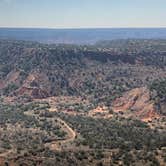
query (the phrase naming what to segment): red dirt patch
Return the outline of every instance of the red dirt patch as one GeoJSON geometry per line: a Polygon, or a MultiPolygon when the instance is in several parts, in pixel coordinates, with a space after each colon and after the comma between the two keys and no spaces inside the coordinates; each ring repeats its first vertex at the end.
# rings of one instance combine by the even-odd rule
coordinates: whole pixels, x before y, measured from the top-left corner
{"type": "Polygon", "coordinates": [[[112,114],[110,114],[108,108],[104,106],[100,107],[102,106],[98,106],[98,107],[90,111],[88,115],[91,117],[98,118],[102,118],[107,119],[112,117],[112,114]]]}
{"type": "Polygon", "coordinates": [[[140,88],[137,88],[127,92],[121,97],[115,100],[113,104],[113,110],[116,112],[124,112],[124,114],[127,110],[131,110],[132,114],[133,117],[137,117],[143,121],[150,121],[155,118],[159,118],[160,116],[155,109],[155,105],[153,101],[150,98],[150,93],[148,89],[144,87],[140,88]]]}

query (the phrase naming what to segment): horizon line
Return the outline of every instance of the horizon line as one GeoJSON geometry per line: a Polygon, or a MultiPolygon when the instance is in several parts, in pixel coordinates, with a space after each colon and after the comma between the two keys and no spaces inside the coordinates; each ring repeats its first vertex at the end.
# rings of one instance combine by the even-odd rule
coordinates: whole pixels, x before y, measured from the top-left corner
{"type": "Polygon", "coordinates": [[[83,29],[87,30],[85,29],[166,29],[166,25],[165,27],[161,26],[163,27],[12,27],[4,26],[0,26],[0,29],[43,29],[58,30],[72,30],[83,29]]]}

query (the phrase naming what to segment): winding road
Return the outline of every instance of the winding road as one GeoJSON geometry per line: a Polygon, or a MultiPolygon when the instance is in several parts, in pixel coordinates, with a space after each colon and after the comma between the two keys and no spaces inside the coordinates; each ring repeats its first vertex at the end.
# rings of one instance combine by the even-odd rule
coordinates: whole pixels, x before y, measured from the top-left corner
{"type": "MultiPolygon", "coordinates": [[[[62,140],[53,141],[49,143],[46,143],[45,146],[50,148],[52,150],[56,151],[60,151],[62,150],[62,146],[63,146],[74,141],[76,136],[76,132],[63,120],[57,117],[53,117],[55,118],[46,118],[49,119],[56,120],[59,125],[63,131],[67,133],[66,137],[62,140]]],[[[29,116],[39,117],[38,115],[34,114],[34,112],[32,111],[28,111],[24,113],[29,116]]],[[[47,111],[50,111],[51,112],[53,108],[49,108],[51,109],[47,111]]]]}
{"type": "Polygon", "coordinates": [[[66,139],[62,140],[56,141],[51,142],[50,147],[51,150],[56,150],[60,151],[61,149],[61,145],[64,145],[69,143],[73,141],[74,141],[75,137],[76,137],[76,133],[66,122],[59,118],[57,118],[57,120],[59,123],[63,131],[64,130],[67,134],[66,139]]]}

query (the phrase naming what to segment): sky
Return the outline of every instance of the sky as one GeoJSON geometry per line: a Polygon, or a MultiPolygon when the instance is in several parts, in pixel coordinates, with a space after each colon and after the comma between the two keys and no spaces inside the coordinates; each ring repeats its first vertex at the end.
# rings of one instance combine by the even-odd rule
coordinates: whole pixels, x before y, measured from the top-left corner
{"type": "Polygon", "coordinates": [[[43,28],[102,28],[141,27],[166,27],[166,0],[0,0],[0,27],[20,27],[43,28]]]}

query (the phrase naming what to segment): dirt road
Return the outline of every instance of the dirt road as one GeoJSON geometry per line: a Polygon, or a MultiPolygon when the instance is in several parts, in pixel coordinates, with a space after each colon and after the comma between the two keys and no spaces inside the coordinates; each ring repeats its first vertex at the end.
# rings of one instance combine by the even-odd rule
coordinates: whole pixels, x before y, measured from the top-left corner
{"type": "Polygon", "coordinates": [[[57,120],[59,124],[61,127],[61,129],[67,133],[66,139],[57,141],[54,141],[50,143],[50,149],[52,150],[56,150],[60,151],[62,148],[62,146],[71,142],[74,141],[75,137],[76,137],[76,133],[66,122],[59,118],[57,118],[57,120]]]}
{"type": "MultiPolygon", "coordinates": [[[[47,118],[47,119],[55,121],[55,119],[63,131],[67,133],[66,137],[62,140],[53,141],[49,143],[46,143],[45,146],[50,148],[51,150],[60,151],[62,150],[62,146],[63,146],[73,141],[74,141],[74,140],[76,136],[76,132],[63,120],[57,117],[52,117],[54,118],[47,118]]],[[[25,115],[37,117],[39,115],[34,114],[34,112],[33,111],[29,111],[24,113],[27,114],[25,115]]],[[[49,111],[50,111],[50,113],[53,108],[51,107],[49,111]]]]}

